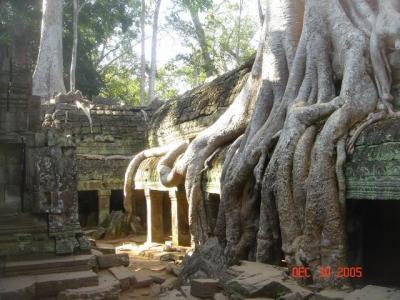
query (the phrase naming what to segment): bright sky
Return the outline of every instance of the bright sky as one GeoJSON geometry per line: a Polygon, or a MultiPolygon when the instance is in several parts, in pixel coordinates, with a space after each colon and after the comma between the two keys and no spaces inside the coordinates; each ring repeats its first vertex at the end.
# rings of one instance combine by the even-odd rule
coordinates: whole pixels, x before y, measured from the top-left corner
{"type": "MultiPolygon", "coordinates": [[[[184,46],[185,41],[178,33],[171,30],[172,31],[160,31],[158,34],[158,41],[157,64],[160,67],[166,64],[178,54],[184,54],[191,50],[184,46]]],[[[257,0],[244,0],[242,16],[248,15],[258,19],[258,13],[257,0]]],[[[159,28],[165,27],[166,23],[166,16],[169,11],[173,9],[171,0],[162,0],[161,5],[159,19],[159,28]]],[[[146,60],[149,60],[151,55],[151,37],[152,29],[151,25],[146,27],[146,36],[148,37],[146,41],[146,60]]],[[[134,49],[140,58],[140,44],[134,49]]],[[[239,3],[240,0],[224,0],[233,3],[239,3]]],[[[255,46],[257,42],[251,43],[255,46]]],[[[214,2],[220,1],[224,1],[222,0],[217,0],[214,2]]]]}

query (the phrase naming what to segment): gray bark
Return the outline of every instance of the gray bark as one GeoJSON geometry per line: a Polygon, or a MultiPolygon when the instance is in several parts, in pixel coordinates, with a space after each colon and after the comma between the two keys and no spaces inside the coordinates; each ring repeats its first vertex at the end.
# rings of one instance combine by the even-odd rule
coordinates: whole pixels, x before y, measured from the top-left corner
{"type": "Polygon", "coordinates": [[[149,103],[151,103],[155,98],[156,97],[155,92],[155,85],[157,69],[157,45],[158,23],[159,13],[161,2],[161,0],[157,0],[155,5],[155,9],[153,19],[152,45],[151,60],[151,64],[149,80],[149,103]]]}
{"type": "Polygon", "coordinates": [[[240,48],[241,32],[242,11],[243,5],[243,0],[240,0],[239,9],[238,26],[238,32],[236,50],[236,58],[238,65],[239,63],[240,48]]]}
{"type": "Polygon", "coordinates": [[[79,11],[78,4],[78,0],[73,0],[73,41],[71,58],[70,73],[70,91],[75,91],[75,87],[76,79],[75,77],[76,73],[77,51],[78,39],[78,17],[79,11]]]}
{"type": "MultiPolygon", "coordinates": [[[[220,147],[233,142],[227,153],[221,180],[222,190],[216,232],[228,263],[251,256],[256,247],[256,260],[276,263],[282,250],[289,267],[304,265],[311,267],[314,282],[321,285],[340,286],[345,282],[337,278],[322,280],[318,276],[319,266],[330,266],[335,274],[335,269],[346,264],[346,237],[344,224],[345,208],[343,164],[346,158],[346,140],[350,131],[359,124],[359,128],[383,115],[375,113],[380,99],[383,108],[392,113],[390,65],[385,53],[400,39],[400,6],[396,0],[362,0],[358,1],[338,0],[269,0],[265,14],[260,44],[250,77],[233,103],[219,119],[195,138],[173,165],[168,159],[168,178],[184,178],[189,208],[190,230],[199,253],[214,234],[210,230],[204,208],[201,176],[204,163],[220,147]],[[340,87],[336,90],[334,82],[341,81],[340,87]]],[[[352,147],[354,139],[350,138],[348,149],[352,147]]],[[[190,270],[195,268],[189,260],[190,270]]]]}
{"type": "Polygon", "coordinates": [[[32,94],[46,98],[50,98],[55,94],[61,92],[66,92],[63,79],[63,49],[62,45],[63,21],[63,0],[43,0],[42,19],[40,43],[38,57],[32,81],[32,94]]]}
{"type": "Polygon", "coordinates": [[[146,7],[145,0],[142,0],[141,5],[141,58],[141,71],[140,92],[140,105],[143,106],[146,104],[145,98],[146,78],[146,70],[145,49],[145,27],[146,7]]]}

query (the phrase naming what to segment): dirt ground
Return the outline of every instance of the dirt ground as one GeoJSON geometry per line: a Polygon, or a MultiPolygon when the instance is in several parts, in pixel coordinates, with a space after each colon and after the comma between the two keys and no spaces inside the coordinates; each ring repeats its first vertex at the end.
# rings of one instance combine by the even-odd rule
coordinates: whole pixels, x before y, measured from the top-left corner
{"type": "Polygon", "coordinates": [[[119,295],[121,300],[136,299],[151,300],[158,299],[161,291],[173,285],[177,277],[171,269],[178,270],[182,259],[187,252],[190,251],[190,248],[180,247],[175,248],[167,245],[170,243],[162,244],[146,244],[146,235],[129,237],[118,240],[97,240],[95,249],[97,248],[103,252],[109,248],[111,252],[114,247],[116,253],[128,253],[130,260],[129,268],[133,271],[139,272],[143,275],[155,277],[160,279],[160,284],[153,284],[149,287],[132,289],[123,292],[119,295]]]}

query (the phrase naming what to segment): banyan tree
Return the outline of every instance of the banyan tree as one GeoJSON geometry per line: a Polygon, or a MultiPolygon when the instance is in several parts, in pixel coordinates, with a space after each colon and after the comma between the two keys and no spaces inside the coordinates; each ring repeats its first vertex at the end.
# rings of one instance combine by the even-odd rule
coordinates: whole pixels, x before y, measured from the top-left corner
{"type": "MultiPolygon", "coordinates": [[[[238,96],[220,118],[189,143],[177,143],[147,150],[137,155],[131,162],[126,173],[125,192],[125,208],[132,214],[132,180],[140,162],[149,156],[163,156],[158,167],[161,182],[166,186],[174,186],[184,183],[189,206],[189,222],[193,243],[198,250],[205,246],[210,239],[217,240],[224,257],[223,263],[229,264],[241,259],[253,258],[260,262],[277,263],[283,256],[289,267],[301,265],[310,267],[317,282],[316,270],[320,266],[330,265],[333,269],[346,264],[345,203],[345,184],[342,166],[361,128],[375,119],[394,115],[391,93],[391,54],[400,44],[400,0],[268,0],[258,49],[251,73],[238,96]],[[211,230],[206,217],[201,181],[205,162],[222,147],[227,148],[221,178],[221,199],[216,228],[211,230]]],[[[334,277],[330,285],[340,285],[334,277]]]]}

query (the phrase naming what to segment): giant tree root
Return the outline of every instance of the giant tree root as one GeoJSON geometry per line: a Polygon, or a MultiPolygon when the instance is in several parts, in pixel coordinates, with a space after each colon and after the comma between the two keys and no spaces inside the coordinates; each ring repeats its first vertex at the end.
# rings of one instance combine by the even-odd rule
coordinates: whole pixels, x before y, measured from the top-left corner
{"type": "MultiPolygon", "coordinates": [[[[210,241],[216,242],[208,225],[204,207],[201,179],[204,164],[216,149],[233,142],[227,153],[221,179],[221,201],[215,233],[219,238],[218,257],[222,256],[220,249],[224,248],[225,264],[231,263],[240,258],[251,258],[266,262],[278,262],[283,254],[289,266],[302,265],[311,267],[314,282],[323,285],[340,286],[343,282],[334,278],[321,282],[317,271],[320,266],[331,266],[334,273],[336,268],[346,264],[346,250],[344,221],[345,209],[345,187],[342,167],[346,157],[345,141],[351,129],[376,110],[379,94],[383,101],[388,101],[387,88],[390,84],[382,72],[388,69],[387,60],[377,60],[372,62],[378,53],[376,46],[382,48],[377,32],[383,32],[377,20],[382,17],[386,23],[400,27],[398,19],[393,19],[381,9],[384,1],[370,0],[351,1],[345,0],[269,0],[264,21],[262,39],[251,74],[242,91],[225,113],[211,126],[194,139],[172,168],[169,162],[168,176],[184,178],[187,197],[189,202],[189,224],[199,255],[209,256],[199,250],[210,241]]],[[[380,113],[375,115],[356,131],[349,143],[350,149],[363,128],[382,117],[380,113]]]]}

